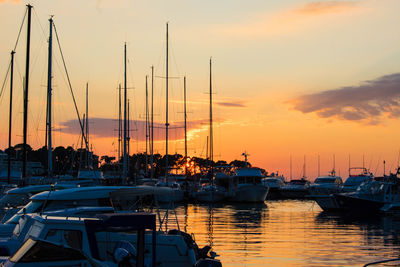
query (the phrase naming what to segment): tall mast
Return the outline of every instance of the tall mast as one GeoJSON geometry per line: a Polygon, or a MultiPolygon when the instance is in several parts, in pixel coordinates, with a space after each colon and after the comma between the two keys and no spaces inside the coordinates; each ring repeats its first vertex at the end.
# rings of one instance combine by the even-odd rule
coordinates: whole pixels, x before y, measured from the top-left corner
{"type": "Polygon", "coordinates": [[[210,71],[209,75],[210,81],[209,80],[210,90],[210,105],[209,116],[210,114],[209,123],[210,123],[209,128],[209,133],[210,139],[209,144],[210,148],[209,151],[211,168],[211,172],[213,175],[213,126],[212,107],[212,61],[211,57],[209,63],[210,71]]]}
{"type": "Polygon", "coordinates": [[[348,164],[349,168],[348,166],[349,177],[351,173],[350,174],[351,164],[351,157],[349,153],[348,160],[348,164]]]}
{"type": "Polygon", "coordinates": [[[10,151],[11,146],[11,142],[12,122],[12,110],[13,90],[13,81],[14,61],[14,57],[15,51],[11,51],[11,64],[10,83],[10,96],[9,115],[9,126],[8,145],[9,150],[8,159],[8,166],[7,179],[7,183],[10,184],[11,180],[11,149],[10,151]]]}
{"type": "Polygon", "coordinates": [[[123,170],[122,183],[126,185],[127,173],[127,89],[126,70],[126,42],[124,45],[124,118],[123,147],[123,170]]]}
{"type": "Polygon", "coordinates": [[[292,180],[292,156],[290,153],[290,180],[292,180]]]}
{"type": "Polygon", "coordinates": [[[145,104],[146,108],[145,113],[145,136],[146,140],[145,157],[145,173],[147,178],[148,170],[148,144],[149,134],[148,111],[148,75],[146,75],[146,89],[145,93],[146,95],[146,100],[145,104]]]}
{"type": "Polygon", "coordinates": [[[128,97],[127,102],[127,168],[127,173],[129,173],[129,165],[130,147],[130,101],[128,97]]]}
{"type": "Polygon", "coordinates": [[[151,178],[154,178],[153,157],[153,155],[154,149],[153,151],[154,145],[153,147],[154,141],[154,137],[153,118],[153,101],[154,77],[154,66],[151,66],[151,71],[152,75],[151,80],[151,144],[150,151],[151,155],[150,159],[151,169],[151,178]]]}
{"type": "Polygon", "coordinates": [[[207,136],[206,143],[206,159],[209,159],[209,136],[207,136]]]}
{"type": "Polygon", "coordinates": [[[86,133],[85,133],[87,145],[86,157],[86,161],[87,169],[89,169],[91,164],[90,165],[89,150],[90,152],[89,143],[89,123],[88,106],[88,83],[86,83],[86,129],[86,133]]]}
{"type": "Polygon", "coordinates": [[[30,51],[30,47],[31,25],[31,11],[32,7],[29,3],[27,6],[28,10],[27,29],[27,34],[26,57],[26,64],[25,75],[24,98],[24,104],[23,127],[23,158],[22,175],[23,179],[25,179],[27,175],[27,133],[28,111],[28,103],[29,75],[29,69],[30,51]]]}
{"type": "Polygon", "coordinates": [[[118,107],[119,107],[118,112],[119,116],[118,117],[118,162],[120,162],[121,156],[121,148],[122,130],[121,113],[121,84],[119,84],[119,86],[118,90],[119,94],[118,107]]]}
{"type": "Polygon", "coordinates": [[[336,176],[335,163],[335,153],[333,156],[333,166],[332,175],[335,176],[336,176]]]}
{"type": "Polygon", "coordinates": [[[168,165],[169,167],[168,160],[168,129],[169,125],[168,120],[168,86],[169,82],[168,73],[168,23],[166,23],[166,124],[165,122],[166,130],[166,147],[165,158],[166,158],[165,162],[166,162],[165,178],[167,181],[168,173],[168,165]]]}
{"type": "Polygon", "coordinates": [[[184,76],[184,122],[185,140],[185,162],[184,160],[185,168],[185,175],[187,179],[187,158],[188,160],[187,151],[187,117],[186,100],[186,76],[184,76]]]}
{"type": "Polygon", "coordinates": [[[306,176],[306,157],[304,154],[303,172],[303,178],[307,177],[306,176]]]}
{"type": "Polygon", "coordinates": [[[48,156],[48,160],[47,173],[48,177],[52,177],[53,173],[52,162],[52,33],[53,21],[52,17],[50,17],[49,22],[49,34],[48,57],[48,73],[47,96],[47,110],[48,114],[47,115],[47,142],[48,156]]]}

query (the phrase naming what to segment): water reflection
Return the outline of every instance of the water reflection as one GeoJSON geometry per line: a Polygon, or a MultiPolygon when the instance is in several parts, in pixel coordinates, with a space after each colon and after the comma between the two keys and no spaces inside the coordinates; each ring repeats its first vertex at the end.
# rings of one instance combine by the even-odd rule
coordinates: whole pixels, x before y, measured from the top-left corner
{"type": "Polygon", "coordinates": [[[210,245],[219,254],[224,266],[359,266],[372,261],[400,256],[400,218],[392,217],[356,217],[348,215],[323,213],[312,201],[280,200],[282,201],[268,201],[268,205],[264,204],[229,204],[189,205],[179,206],[176,210],[180,225],[186,232],[193,233],[199,246],[210,245]]]}

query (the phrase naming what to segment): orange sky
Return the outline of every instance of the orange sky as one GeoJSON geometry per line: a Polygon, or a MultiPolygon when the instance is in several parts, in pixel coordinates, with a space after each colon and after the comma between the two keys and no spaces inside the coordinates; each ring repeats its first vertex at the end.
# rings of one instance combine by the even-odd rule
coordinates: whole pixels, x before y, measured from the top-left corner
{"type": "MultiPolygon", "coordinates": [[[[215,158],[229,161],[244,158],[240,155],[247,150],[250,162],[269,171],[279,171],[289,178],[289,159],[292,154],[294,178],[302,175],[304,154],[306,158],[306,175],[313,180],[318,173],[318,154],[321,162],[321,174],[326,174],[332,167],[332,156],[336,156],[336,168],[346,178],[349,158],[352,166],[362,166],[364,157],[364,165],[377,175],[383,174],[383,160],[386,160],[386,170],[394,171],[397,164],[400,147],[396,137],[399,128],[400,40],[398,32],[400,2],[394,0],[336,1],[320,1],[292,0],[283,2],[254,0],[244,3],[240,1],[199,2],[181,1],[158,1],[142,3],[125,0],[72,2],[71,1],[31,1],[34,7],[32,30],[29,137],[28,142],[37,148],[44,145],[45,95],[46,90],[48,17],[53,15],[81,115],[84,111],[85,83],[89,82],[90,97],[91,139],[95,153],[102,155],[115,153],[118,85],[123,82],[123,43],[128,42],[128,85],[132,120],[139,121],[132,126],[132,151],[144,152],[143,134],[145,75],[150,75],[150,66],[154,64],[156,76],[165,76],[165,23],[169,20],[170,36],[170,75],[177,78],[170,81],[170,121],[176,129],[171,131],[170,153],[183,153],[182,129],[183,113],[183,76],[187,75],[188,105],[190,126],[189,155],[205,156],[206,151],[208,108],[208,60],[213,57],[214,122],[215,158]]],[[[76,132],[76,117],[58,49],[54,41],[54,145],[79,145],[79,137],[76,132]]],[[[0,45],[0,78],[2,83],[7,71],[11,50],[14,46],[25,10],[25,1],[2,0],[0,4],[0,28],[3,36],[0,45]]],[[[16,55],[13,145],[22,141],[22,82],[25,65],[25,28],[23,28],[16,55]]],[[[7,146],[9,86],[7,81],[0,97],[0,149],[7,146]]],[[[165,122],[165,79],[155,77],[155,120],[161,127],[165,122]]],[[[157,141],[156,152],[164,153],[164,142],[157,141]]]]}

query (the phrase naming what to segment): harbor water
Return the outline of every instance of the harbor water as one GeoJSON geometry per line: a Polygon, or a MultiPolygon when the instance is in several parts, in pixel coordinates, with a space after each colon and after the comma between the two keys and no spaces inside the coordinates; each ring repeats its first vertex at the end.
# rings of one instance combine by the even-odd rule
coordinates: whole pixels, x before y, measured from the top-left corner
{"type": "MultiPolygon", "coordinates": [[[[358,216],[347,214],[335,214],[323,212],[315,202],[310,200],[281,200],[271,201],[259,204],[190,204],[179,206],[175,209],[181,230],[193,233],[198,246],[210,245],[217,254],[225,267],[234,266],[362,266],[366,263],[389,258],[396,258],[400,256],[400,218],[391,216],[358,216]]],[[[169,224],[172,229],[175,225],[172,221],[175,215],[169,212],[169,224]]]]}

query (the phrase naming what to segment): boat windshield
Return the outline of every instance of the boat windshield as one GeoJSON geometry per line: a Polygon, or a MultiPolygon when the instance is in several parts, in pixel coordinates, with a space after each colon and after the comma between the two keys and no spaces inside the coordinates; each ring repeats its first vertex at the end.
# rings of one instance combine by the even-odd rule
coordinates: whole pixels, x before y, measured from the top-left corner
{"type": "Polygon", "coordinates": [[[294,185],[306,185],[307,183],[307,181],[305,180],[292,180],[288,183],[294,185]]]}
{"type": "Polygon", "coordinates": [[[316,183],[320,184],[325,183],[335,183],[336,179],[337,178],[318,178],[313,182],[316,183]]]}
{"type": "Polygon", "coordinates": [[[15,254],[11,257],[10,261],[13,262],[29,263],[30,262],[39,262],[62,261],[67,261],[86,260],[85,256],[77,250],[70,248],[47,242],[39,241],[28,239],[15,254]]]}
{"type": "Polygon", "coordinates": [[[18,206],[25,205],[29,199],[29,194],[24,193],[20,193],[18,194],[7,194],[3,196],[0,200],[0,207],[12,206],[18,206]]]}
{"type": "Polygon", "coordinates": [[[366,181],[370,180],[372,178],[369,176],[351,176],[344,182],[344,186],[357,186],[366,181]]]}

